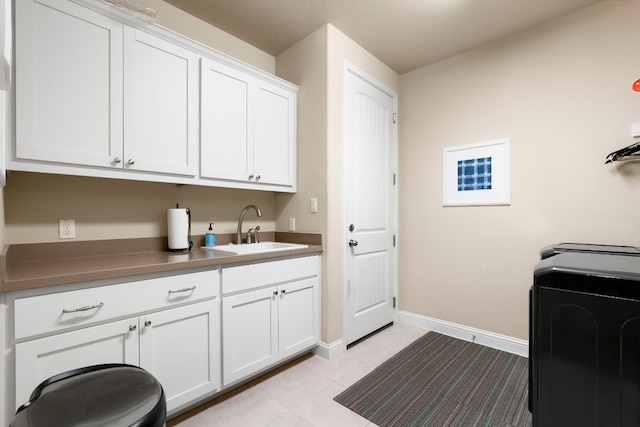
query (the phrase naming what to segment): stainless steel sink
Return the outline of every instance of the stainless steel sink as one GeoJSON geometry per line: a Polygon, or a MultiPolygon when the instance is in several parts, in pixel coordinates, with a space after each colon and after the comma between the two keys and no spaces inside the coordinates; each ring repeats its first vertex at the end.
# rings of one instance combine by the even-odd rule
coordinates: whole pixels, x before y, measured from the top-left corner
{"type": "Polygon", "coordinates": [[[202,247],[203,249],[238,254],[249,254],[270,252],[304,248],[308,247],[308,245],[277,242],[261,242],[259,243],[243,244],[237,245],[235,244],[221,245],[209,247],[202,247]]]}

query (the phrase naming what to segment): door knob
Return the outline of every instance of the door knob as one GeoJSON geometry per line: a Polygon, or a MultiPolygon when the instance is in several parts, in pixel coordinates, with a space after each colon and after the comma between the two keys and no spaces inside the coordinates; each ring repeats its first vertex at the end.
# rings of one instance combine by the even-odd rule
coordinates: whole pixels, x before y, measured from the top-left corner
{"type": "Polygon", "coordinates": [[[355,240],[351,239],[348,244],[349,244],[350,247],[354,247],[358,245],[358,242],[355,240]]]}

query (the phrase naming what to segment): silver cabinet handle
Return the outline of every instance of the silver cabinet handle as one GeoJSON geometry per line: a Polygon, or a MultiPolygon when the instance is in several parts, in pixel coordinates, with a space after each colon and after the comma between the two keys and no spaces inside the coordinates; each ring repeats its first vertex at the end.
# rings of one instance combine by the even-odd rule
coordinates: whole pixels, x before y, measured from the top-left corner
{"type": "Polygon", "coordinates": [[[193,287],[179,289],[177,290],[169,290],[169,294],[176,293],[181,293],[185,292],[194,291],[196,288],[196,286],[191,286],[193,287]]]}
{"type": "Polygon", "coordinates": [[[261,179],[261,175],[258,174],[256,177],[256,181],[260,180],[261,179]]]}
{"type": "Polygon", "coordinates": [[[273,295],[276,296],[278,295],[278,291],[276,290],[277,291],[273,291],[273,295]]]}
{"type": "Polygon", "coordinates": [[[135,164],[135,160],[133,159],[129,159],[127,163],[129,164],[127,165],[133,165],[135,164]]]}
{"type": "Polygon", "coordinates": [[[119,157],[117,157],[112,161],[116,164],[118,164],[122,162],[122,159],[119,157]]]}
{"type": "Polygon", "coordinates": [[[132,324],[132,325],[129,326],[129,331],[134,332],[137,328],[137,326],[132,324]]]}
{"type": "Polygon", "coordinates": [[[147,327],[151,326],[152,322],[149,320],[148,320],[144,322],[145,327],[147,327]]]}
{"type": "Polygon", "coordinates": [[[249,175],[248,178],[249,180],[253,180],[254,176],[253,174],[249,175]]]}
{"type": "Polygon", "coordinates": [[[66,314],[77,312],[88,311],[88,310],[97,309],[105,305],[102,301],[98,305],[85,306],[73,309],[63,309],[61,313],[66,314]]]}
{"type": "Polygon", "coordinates": [[[284,295],[286,293],[286,289],[285,291],[284,289],[279,292],[284,295]]]}

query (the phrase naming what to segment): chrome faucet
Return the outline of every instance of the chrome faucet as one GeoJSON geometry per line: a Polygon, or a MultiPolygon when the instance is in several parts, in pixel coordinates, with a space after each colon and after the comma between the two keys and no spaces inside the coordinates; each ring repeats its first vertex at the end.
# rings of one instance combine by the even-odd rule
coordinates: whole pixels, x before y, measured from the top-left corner
{"type": "Polygon", "coordinates": [[[247,205],[242,211],[239,218],[238,223],[236,237],[236,244],[242,244],[242,226],[245,214],[246,214],[247,210],[251,208],[255,209],[256,212],[258,217],[262,217],[262,213],[261,211],[257,206],[253,205],[247,205]]]}

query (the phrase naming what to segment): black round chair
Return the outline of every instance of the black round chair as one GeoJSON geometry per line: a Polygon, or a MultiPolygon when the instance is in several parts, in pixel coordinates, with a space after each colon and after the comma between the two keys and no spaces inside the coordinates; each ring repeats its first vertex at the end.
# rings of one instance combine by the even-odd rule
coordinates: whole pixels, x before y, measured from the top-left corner
{"type": "Polygon", "coordinates": [[[119,426],[132,427],[163,427],[166,421],[166,399],[162,387],[155,377],[137,366],[122,364],[105,364],[81,368],[59,374],[44,381],[33,390],[29,401],[18,409],[10,427],[80,426],[87,427],[119,426]]]}

